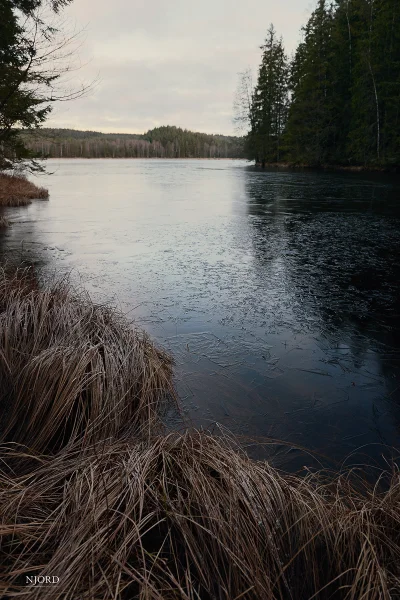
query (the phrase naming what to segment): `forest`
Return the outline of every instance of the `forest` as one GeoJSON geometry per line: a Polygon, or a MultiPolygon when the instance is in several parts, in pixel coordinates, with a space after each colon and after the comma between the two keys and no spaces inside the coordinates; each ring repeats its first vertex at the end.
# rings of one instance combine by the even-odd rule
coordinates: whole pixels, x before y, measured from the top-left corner
{"type": "MultiPolygon", "coordinates": [[[[47,157],[246,158],[262,165],[278,163],[316,167],[333,165],[398,170],[400,163],[400,0],[318,0],[315,8],[301,32],[301,40],[293,56],[288,57],[283,41],[271,24],[262,47],[261,62],[254,85],[250,69],[241,74],[235,104],[235,120],[243,136],[210,135],[170,126],[157,127],[142,134],[107,134],[89,131],[42,128],[50,113],[55,98],[68,100],[85,93],[84,87],[71,94],[56,93],[61,71],[54,70],[52,55],[45,44],[55,34],[52,28],[32,17],[33,13],[41,3],[37,0],[8,0],[0,5],[0,168],[40,168],[31,159],[47,157]],[[32,16],[30,30],[17,16],[21,10],[32,16]],[[35,32],[39,26],[42,42],[35,32]]],[[[49,1],[56,12],[70,0],[49,1]]]]}
{"type": "Polygon", "coordinates": [[[240,137],[207,134],[194,132],[171,126],[162,126],[148,131],[144,134],[109,134],[90,131],[81,131],[65,129],[55,129],[45,128],[35,131],[24,131],[23,136],[24,143],[29,150],[39,157],[59,158],[74,158],[79,157],[88,158],[243,158],[243,141],[240,137]]]}
{"type": "Polygon", "coordinates": [[[271,24],[262,48],[262,55],[257,80],[253,86],[250,70],[241,73],[236,100],[236,120],[245,132],[245,155],[263,166],[269,163],[285,163],[309,166],[339,165],[346,166],[356,165],[375,168],[397,168],[400,164],[400,0],[337,0],[333,3],[319,0],[316,7],[302,31],[301,41],[291,59],[286,54],[283,41],[271,24]]]}

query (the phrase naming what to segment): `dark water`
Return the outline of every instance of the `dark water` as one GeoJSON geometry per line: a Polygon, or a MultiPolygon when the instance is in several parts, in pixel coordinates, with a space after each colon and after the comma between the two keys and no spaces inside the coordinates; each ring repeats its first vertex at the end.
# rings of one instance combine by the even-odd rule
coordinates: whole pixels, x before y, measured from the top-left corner
{"type": "Polygon", "coordinates": [[[63,160],[47,163],[53,174],[40,179],[51,190],[50,202],[36,202],[26,208],[8,209],[7,214],[15,223],[0,239],[2,254],[28,257],[47,273],[69,270],[98,298],[114,298],[126,312],[176,355],[177,383],[187,417],[197,426],[211,427],[217,422],[237,433],[254,436],[270,436],[323,453],[338,461],[377,460],[387,447],[399,445],[400,413],[399,367],[400,363],[400,182],[388,176],[276,171],[260,172],[240,161],[63,160]]]}

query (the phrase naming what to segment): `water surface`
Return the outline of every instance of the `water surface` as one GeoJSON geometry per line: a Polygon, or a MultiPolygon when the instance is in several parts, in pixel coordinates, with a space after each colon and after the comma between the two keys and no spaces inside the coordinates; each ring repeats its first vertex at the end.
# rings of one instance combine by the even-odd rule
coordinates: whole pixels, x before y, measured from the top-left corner
{"type": "Polygon", "coordinates": [[[169,160],[51,160],[47,167],[53,174],[40,177],[40,183],[50,188],[50,202],[37,201],[27,208],[7,209],[7,215],[15,224],[0,237],[2,255],[30,257],[45,273],[71,271],[98,299],[115,299],[125,312],[174,353],[177,364],[177,385],[187,416],[197,426],[211,427],[218,422],[234,432],[254,436],[270,436],[318,451],[340,462],[355,450],[377,460],[386,447],[398,444],[400,421],[399,361],[400,182],[388,176],[257,170],[243,161],[169,160]]]}

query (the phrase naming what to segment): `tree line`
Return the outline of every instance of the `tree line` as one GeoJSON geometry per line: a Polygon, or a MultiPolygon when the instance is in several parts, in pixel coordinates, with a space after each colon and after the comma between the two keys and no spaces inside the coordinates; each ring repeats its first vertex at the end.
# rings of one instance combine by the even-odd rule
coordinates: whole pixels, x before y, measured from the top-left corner
{"type": "Polygon", "coordinates": [[[98,132],[43,128],[35,132],[27,131],[22,134],[25,146],[38,157],[61,158],[209,158],[243,158],[243,139],[234,136],[212,135],[190,131],[171,126],[162,126],[148,131],[144,134],[106,134],[98,132]]]}
{"type": "Polygon", "coordinates": [[[236,119],[245,129],[245,153],[248,158],[262,164],[283,162],[316,166],[329,165],[400,166],[400,0],[337,0],[333,2],[319,0],[302,32],[302,40],[291,59],[287,58],[282,39],[271,24],[261,50],[262,54],[256,85],[252,85],[250,71],[241,74],[236,101],[236,119]]]}

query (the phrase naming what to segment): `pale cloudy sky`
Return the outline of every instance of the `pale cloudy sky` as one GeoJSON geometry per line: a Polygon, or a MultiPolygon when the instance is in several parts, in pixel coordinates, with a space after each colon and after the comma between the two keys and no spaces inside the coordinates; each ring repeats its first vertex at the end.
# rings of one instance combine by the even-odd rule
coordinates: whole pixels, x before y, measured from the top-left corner
{"type": "Polygon", "coordinates": [[[256,73],[260,58],[260,47],[271,22],[283,37],[288,54],[294,50],[300,38],[300,29],[316,3],[312,0],[75,0],[64,12],[65,28],[85,29],[79,56],[84,65],[74,76],[79,80],[90,81],[98,77],[99,81],[90,96],[70,102],[58,104],[48,122],[48,126],[96,130],[106,132],[142,133],[153,127],[167,124],[209,133],[233,134],[233,100],[239,72],[250,66],[256,73]]]}

